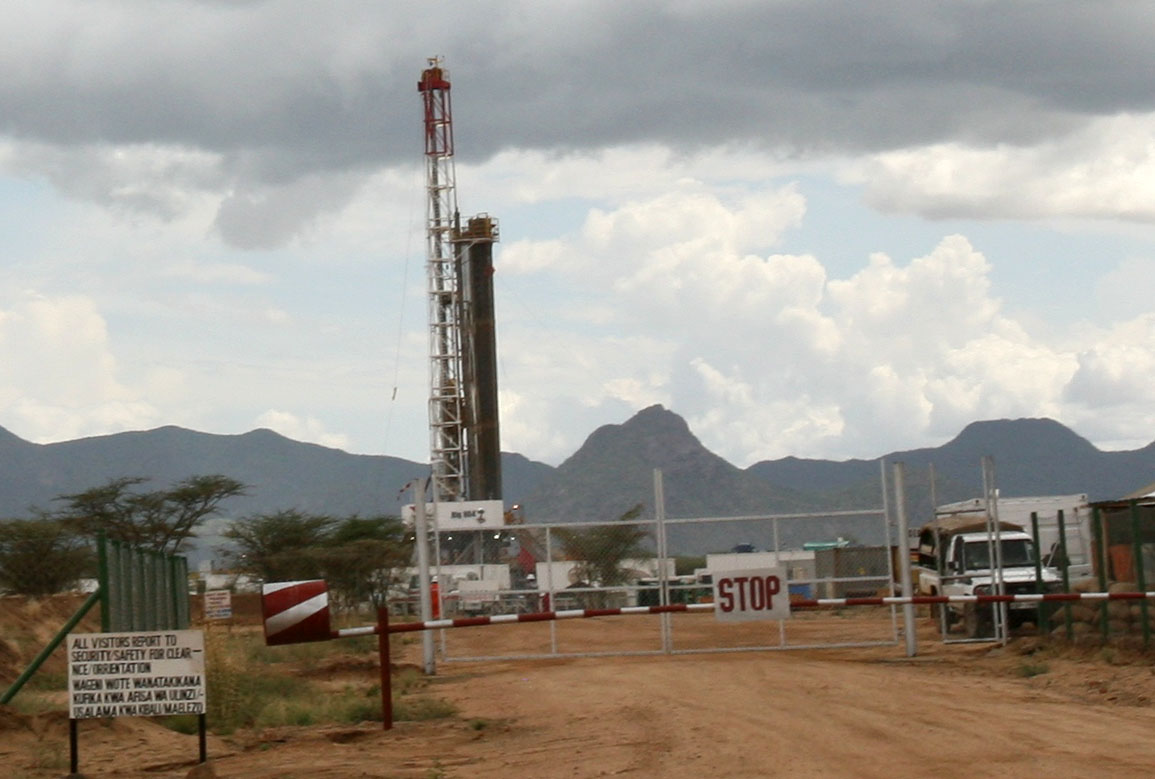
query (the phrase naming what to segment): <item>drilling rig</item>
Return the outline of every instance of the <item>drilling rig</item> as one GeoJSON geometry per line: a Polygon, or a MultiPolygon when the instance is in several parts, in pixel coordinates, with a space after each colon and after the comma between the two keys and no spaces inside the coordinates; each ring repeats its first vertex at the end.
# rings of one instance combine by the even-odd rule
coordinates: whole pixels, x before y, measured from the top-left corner
{"type": "Polygon", "coordinates": [[[454,159],[454,143],[449,75],[438,58],[430,58],[418,84],[424,110],[426,178],[426,259],[430,338],[430,382],[429,413],[431,442],[432,496],[435,503],[496,500],[501,499],[501,478],[493,276],[493,244],[499,239],[498,222],[483,212],[462,222],[457,207],[454,159]]]}

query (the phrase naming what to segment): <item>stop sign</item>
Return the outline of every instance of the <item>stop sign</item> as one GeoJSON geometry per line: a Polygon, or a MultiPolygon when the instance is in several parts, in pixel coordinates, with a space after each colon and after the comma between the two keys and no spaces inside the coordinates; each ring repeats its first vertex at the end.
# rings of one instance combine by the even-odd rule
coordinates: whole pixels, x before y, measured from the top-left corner
{"type": "Polygon", "coordinates": [[[781,568],[766,568],[713,573],[715,615],[717,620],[729,622],[788,619],[790,615],[789,597],[785,577],[781,568]]]}

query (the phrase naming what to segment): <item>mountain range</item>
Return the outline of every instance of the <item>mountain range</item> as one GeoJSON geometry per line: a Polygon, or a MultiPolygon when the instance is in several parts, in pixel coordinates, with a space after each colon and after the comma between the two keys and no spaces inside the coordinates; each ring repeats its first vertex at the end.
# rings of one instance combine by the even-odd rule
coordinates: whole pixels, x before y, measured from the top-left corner
{"type": "MultiPolygon", "coordinates": [[[[507,505],[519,504],[526,522],[612,520],[640,502],[647,517],[654,512],[654,469],[660,469],[667,517],[715,517],[827,511],[881,507],[883,463],[906,463],[907,507],[913,525],[931,512],[930,467],[934,469],[934,494],[939,503],[981,496],[981,457],[994,457],[997,483],[1003,496],[1087,493],[1091,500],[1115,499],[1155,480],[1155,443],[1130,451],[1103,451],[1061,424],[1048,418],[974,422],[941,447],[894,452],[869,460],[827,461],[792,457],[758,462],[743,470],[703,447],[681,416],[660,406],[651,406],[623,423],[598,427],[572,456],[555,467],[512,453],[502,453],[503,493],[507,505]]],[[[0,427],[0,517],[29,517],[33,507],[52,509],[57,496],[81,491],[123,476],[143,476],[157,489],[192,475],[225,474],[250,486],[245,496],[227,500],[225,520],[290,508],[336,516],[394,514],[413,499],[408,483],[428,473],[429,465],[389,456],[361,455],[292,440],[264,428],[239,435],[216,435],[170,426],[48,444],[32,444],[0,427]]],[[[725,543],[704,537],[693,544],[725,543]]],[[[840,532],[835,523],[824,531],[840,532]]]]}

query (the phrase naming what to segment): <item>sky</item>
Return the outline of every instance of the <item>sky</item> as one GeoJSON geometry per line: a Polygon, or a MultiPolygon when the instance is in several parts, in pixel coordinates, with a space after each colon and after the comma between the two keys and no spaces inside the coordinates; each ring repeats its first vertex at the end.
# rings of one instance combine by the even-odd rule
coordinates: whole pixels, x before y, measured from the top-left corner
{"type": "Polygon", "coordinates": [[[1155,78],[1155,3],[1148,0],[816,3],[811,0],[469,2],[229,0],[13,0],[0,5],[0,426],[38,444],[171,425],[226,435],[264,427],[300,441],[427,462],[429,381],[422,109],[416,85],[429,57],[441,56],[452,83],[457,197],[463,214],[488,213],[500,221],[495,267],[502,448],[556,466],[592,433],[657,403],[681,415],[705,446],[737,466],[788,456],[844,460],[945,443],[973,420],[1030,417],[1055,418],[1104,449],[1133,449],[1155,440],[1155,78]]]}

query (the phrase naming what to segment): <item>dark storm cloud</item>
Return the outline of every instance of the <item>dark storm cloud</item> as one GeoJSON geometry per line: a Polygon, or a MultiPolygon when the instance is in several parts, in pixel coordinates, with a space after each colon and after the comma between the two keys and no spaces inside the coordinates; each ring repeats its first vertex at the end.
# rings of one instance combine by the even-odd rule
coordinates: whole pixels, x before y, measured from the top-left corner
{"type": "Polygon", "coordinates": [[[692,13],[619,11],[606,19],[613,32],[588,46],[584,37],[555,32],[547,48],[523,58],[521,68],[510,67],[507,58],[466,71],[476,83],[502,85],[499,112],[484,110],[493,97],[483,90],[465,92],[461,100],[491,121],[484,136],[502,138],[516,145],[578,145],[655,138],[674,143],[756,142],[788,150],[875,150],[953,139],[977,142],[1026,142],[1067,128],[1088,114],[1155,108],[1155,85],[1147,78],[1155,59],[1145,38],[1155,6],[1144,4],[927,3],[919,2],[845,3],[756,3],[749,6],[695,6],[692,13]]]}
{"type": "Polygon", "coordinates": [[[898,0],[864,3],[766,2],[598,3],[333,3],[49,2],[0,12],[0,132],[15,140],[64,147],[106,144],[171,144],[221,154],[223,172],[246,188],[288,185],[301,177],[418,161],[421,139],[417,78],[429,54],[444,54],[453,77],[460,157],[477,160],[509,147],[560,151],[655,140],[683,149],[724,144],[750,145],[788,155],[867,152],[949,140],[978,144],[1026,143],[1069,131],[1095,115],[1155,110],[1155,49],[1147,40],[1155,14],[1152,2],[941,2],[898,0]]]}

